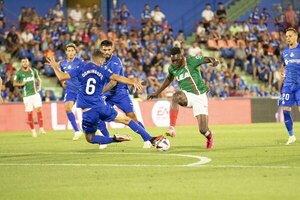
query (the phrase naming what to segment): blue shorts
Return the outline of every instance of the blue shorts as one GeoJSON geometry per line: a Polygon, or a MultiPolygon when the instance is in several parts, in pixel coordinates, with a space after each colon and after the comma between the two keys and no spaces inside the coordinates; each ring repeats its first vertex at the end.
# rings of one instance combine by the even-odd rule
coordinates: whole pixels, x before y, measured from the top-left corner
{"type": "Polygon", "coordinates": [[[283,106],[292,107],[296,102],[297,106],[300,106],[300,86],[296,87],[292,85],[290,86],[283,86],[280,97],[278,101],[278,105],[281,106],[283,106]]]}
{"type": "Polygon", "coordinates": [[[103,104],[98,107],[94,108],[92,108],[89,110],[83,112],[82,115],[82,127],[85,134],[91,134],[96,132],[97,130],[99,120],[105,121],[109,121],[107,122],[113,121],[116,117],[118,113],[117,112],[113,107],[107,104],[103,104]]]}
{"type": "Polygon", "coordinates": [[[71,101],[76,102],[77,98],[77,93],[73,91],[66,90],[65,92],[64,101],[65,102],[71,101]]]}
{"type": "Polygon", "coordinates": [[[126,113],[134,112],[133,102],[132,101],[128,93],[120,93],[122,94],[108,95],[104,95],[105,97],[105,101],[111,105],[115,105],[125,113],[128,114],[126,113]]]}

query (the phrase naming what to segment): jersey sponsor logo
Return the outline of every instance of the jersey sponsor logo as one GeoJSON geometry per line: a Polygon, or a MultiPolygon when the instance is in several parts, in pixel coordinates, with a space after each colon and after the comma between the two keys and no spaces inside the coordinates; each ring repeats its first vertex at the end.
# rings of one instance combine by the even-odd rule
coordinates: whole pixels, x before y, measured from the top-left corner
{"type": "Polygon", "coordinates": [[[34,81],[34,77],[26,77],[28,78],[24,78],[23,81],[25,82],[34,81]]]}
{"type": "Polygon", "coordinates": [[[286,65],[293,63],[300,64],[300,59],[286,59],[285,62],[286,65]]]}
{"type": "Polygon", "coordinates": [[[183,73],[185,74],[179,74],[181,75],[177,76],[177,80],[180,81],[190,77],[189,73],[187,72],[183,73]]]}

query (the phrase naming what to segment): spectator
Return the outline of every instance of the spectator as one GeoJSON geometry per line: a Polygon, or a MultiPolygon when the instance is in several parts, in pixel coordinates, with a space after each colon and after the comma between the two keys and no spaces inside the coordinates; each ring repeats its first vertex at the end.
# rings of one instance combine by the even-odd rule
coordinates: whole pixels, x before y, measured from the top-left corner
{"type": "Polygon", "coordinates": [[[16,32],[16,28],[13,24],[13,27],[12,25],[6,39],[6,49],[11,55],[13,57],[17,55],[19,48],[20,39],[17,33],[16,32]]]}
{"type": "Polygon", "coordinates": [[[197,42],[193,42],[191,47],[189,48],[188,53],[190,56],[201,56],[201,50],[197,42]]]}
{"type": "Polygon", "coordinates": [[[87,7],[87,9],[85,13],[85,18],[87,21],[91,21],[93,18],[93,13],[91,7],[87,7]]]}
{"type": "Polygon", "coordinates": [[[207,30],[207,28],[210,24],[211,21],[214,20],[214,14],[212,10],[211,9],[211,5],[208,3],[207,2],[205,9],[206,10],[203,10],[201,15],[202,17],[202,22],[205,29],[207,30]]]}
{"type": "Polygon", "coordinates": [[[161,25],[163,21],[164,19],[165,21],[165,14],[160,11],[160,8],[157,4],[154,9],[151,13],[151,18],[153,21],[155,23],[159,25],[161,25]]]}
{"type": "Polygon", "coordinates": [[[56,98],[52,90],[45,90],[45,95],[43,95],[42,100],[42,101],[47,102],[56,101],[56,98]]]}
{"type": "Polygon", "coordinates": [[[271,18],[271,16],[267,9],[268,8],[263,8],[263,10],[261,14],[260,15],[260,20],[261,18],[266,26],[267,26],[269,22],[269,21],[271,18]]]}
{"type": "Polygon", "coordinates": [[[70,15],[69,15],[72,20],[74,21],[74,25],[77,27],[81,26],[80,25],[80,21],[81,23],[83,19],[83,17],[80,4],[76,4],[76,8],[71,10],[70,15]]]}
{"type": "Polygon", "coordinates": [[[141,14],[141,18],[142,24],[143,26],[147,24],[151,19],[151,13],[150,6],[149,4],[145,4],[144,7],[144,8],[141,14]]]}
{"type": "Polygon", "coordinates": [[[58,3],[57,3],[54,10],[53,11],[54,18],[55,22],[59,23],[63,21],[64,19],[64,13],[61,8],[61,5],[58,3]]]}
{"type": "Polygon", "coordinates": [[[227,17],[227,13],[225,9],[224,4],[221,2],[218,3],[218,8],[215,15],[217,20],[220,21],[224,22],[225,24],[227,17]]]}
{"type": "Polygon", "coordinates": [[[92,12],[93,16],[94,19],[99,20],[102,18],[101,12],[99,8],[98,4],[95,3],[93,6],[92,12]]]}
{"type": "Polygon", "coordinates": [[[253,11],[250,15],[249,18],[253,19],[252,20],[252,24],[257,24],[260,18],[259,9],[258,7],[255,7],[253,11]]]}
{"type": "Polygon", "coordinates": [[[295,27],[297,19],[297,15],[291,4],[289,4],[286,12],[285,12],[286,28],[291,27],[295,27]]]}
{"type": "Polygon", "coordinates": [[[5,26],[6,20],[4,10],[4,1],[0,1],[0,20],[3,24],[4,28],[5,26]]]}

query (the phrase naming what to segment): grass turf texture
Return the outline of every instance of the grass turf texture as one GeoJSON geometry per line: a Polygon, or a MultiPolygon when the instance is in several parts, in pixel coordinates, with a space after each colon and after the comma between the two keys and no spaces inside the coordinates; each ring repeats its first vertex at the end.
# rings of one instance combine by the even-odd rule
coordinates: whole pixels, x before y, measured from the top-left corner
{"type": "MultiPolygon", "coordinates": [[[[97,145],[88,144],[82,137],[79,141],[72,141],[73,132],[67,131],[51,131],[44,136],[40,135],[36,138],[31,138],[31,132],[22,132],[0,133],[0,199],[128,199],[132,200],[149,199],[220,199],[224,200],[241,199],[246,200],[251,199],[300,199],[299,183],[300,177],[300,145],[299,141],[289,146],[284,145],[288,137],[285,130],[284,124],[253,124],[255,125],[232,126],[215,126],[211,127],[215,134],[215,148],[209,151],[204,148],[205,138],[200,136],[196,127],[177,127],[177,138],[169,138],[172,146],[168,152],[158,152],[154,149],[142,149],[142,139],[129,129],[111,130],[111,132],[130,133],[134,141],[110,145],[106,150],[99,150],[97,145]],[[174,156],[170,154],[180,154],[209,157],[213,161],[197,167],[185,167],[184,165],[197,162],[196,158],[174,156]]],[[[166,128],[147,128],[154,135],[162,134],[166,128]]],[[[300,123],[295,123],[296,137],[300,138],[299,131],[300,123]]]]}

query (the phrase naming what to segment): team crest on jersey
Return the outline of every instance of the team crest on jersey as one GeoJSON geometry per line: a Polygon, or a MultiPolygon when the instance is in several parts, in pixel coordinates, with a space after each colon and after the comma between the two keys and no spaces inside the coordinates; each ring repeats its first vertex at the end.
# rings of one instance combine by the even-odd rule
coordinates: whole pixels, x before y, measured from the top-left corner
{"type": "Polygon", "coordinates": [[[293,51],[292,53],[291,51],[290,57],[294,57],[293,51]]]}

